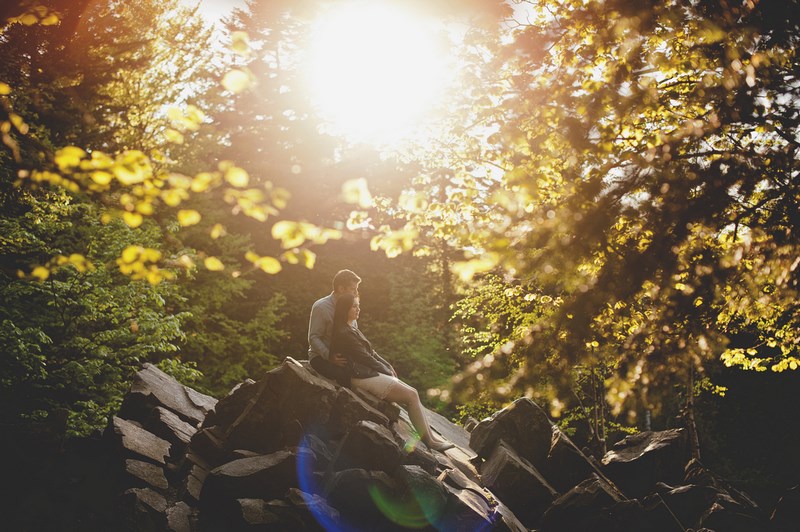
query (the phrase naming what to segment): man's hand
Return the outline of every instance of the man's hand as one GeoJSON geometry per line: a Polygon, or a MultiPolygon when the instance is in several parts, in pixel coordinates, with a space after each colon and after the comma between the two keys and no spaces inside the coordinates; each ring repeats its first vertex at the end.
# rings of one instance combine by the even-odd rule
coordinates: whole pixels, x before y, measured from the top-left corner
{"type": "Polygon", "coordinates": [[[330,357],[330,362],[335,365],[341,367],[345,366],[347,363],[347,358],[344,356],[338,353],[333,353],[330,357]]]}

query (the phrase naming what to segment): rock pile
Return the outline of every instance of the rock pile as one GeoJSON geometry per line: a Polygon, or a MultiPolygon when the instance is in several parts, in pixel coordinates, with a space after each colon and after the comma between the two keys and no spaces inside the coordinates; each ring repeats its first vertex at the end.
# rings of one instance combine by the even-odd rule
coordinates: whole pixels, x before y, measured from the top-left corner
{"type": "MultiPolygon", "coordinates": [[[[105,436],[115,446],[116,465],[126,479],[121,494],[120,529],[189,532],[248,530],[426,530],[657,531],[713,530],[729,532],[767,530],[769,520],[748,497],[688,458],[687,439],[682,429],[637,434],[621,441],[599,462],[577,447],[534,402],[523,398],[475,425],[471,434],[431,412],[432,427],[457,445],[443,453],[431,451],[416,440],[405,412],[327,381],[303,364],[290,359],[258,381],[244,381],[218,402],[180,384],[149,364],[144,367],[105,436]]],[[[778,517],[786,522],[790,510],[787,506],[778,517]]]]}

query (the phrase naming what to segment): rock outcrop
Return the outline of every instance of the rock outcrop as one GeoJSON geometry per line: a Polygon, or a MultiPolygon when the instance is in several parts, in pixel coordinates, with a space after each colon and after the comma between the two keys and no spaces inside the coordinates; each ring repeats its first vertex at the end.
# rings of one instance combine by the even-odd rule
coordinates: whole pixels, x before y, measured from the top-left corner
{"type": "MultiPolygon", "coordinates": [[[[119,473],[117,530],[189,532],[240,530],[400,530],[597,531],[766,530],[769,520],[747,496],[688,458],[687,439],[682,429],[637,434],[621,441],[599,462],[586,454],[552,423],[546,412],[530,399],[522,399],[474,425],[471,433],[431,412],[432,427],[457,445],[443,453],[430,450],[416,439],[406,413],[401,409],[331,383],[300,362],[289,359],[257,381],[244,381],[218,402],[178,383],[151,365],[145,366],[104,436],[119,473]]],[[[788,523],[796,507],[788,502],[775,511],[775,523],[788,523]]],[[[796,492],[787,495],[787,502],[796,499],[796,492]]]]}

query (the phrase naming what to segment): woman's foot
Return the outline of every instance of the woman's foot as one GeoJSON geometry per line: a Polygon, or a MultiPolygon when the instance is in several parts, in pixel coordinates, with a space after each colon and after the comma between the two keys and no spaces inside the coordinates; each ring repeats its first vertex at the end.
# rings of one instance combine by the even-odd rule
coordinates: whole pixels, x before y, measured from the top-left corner
{"type": "Polygon", "coordinates": [[[445,450],[453,448],[455,446],[452,442],[446,441],[438,441],[429,443],[428,446],[430,449],[435,450],[440,452],[444,452],[445,450]]]}

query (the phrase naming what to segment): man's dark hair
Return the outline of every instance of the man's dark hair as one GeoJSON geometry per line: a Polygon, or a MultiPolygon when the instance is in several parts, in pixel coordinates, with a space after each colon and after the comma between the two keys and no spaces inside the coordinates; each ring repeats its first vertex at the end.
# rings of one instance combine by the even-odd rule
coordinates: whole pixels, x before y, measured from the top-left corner
{"type": "Polygon", "coordinates": [[[334,292],[340,287],[355,283],[356,284],[361,283],[361,278],[350,270],[345,269],[340,271],[334,276],[333,281],[333,288],[334,292]]]}

